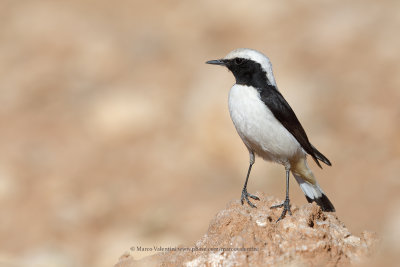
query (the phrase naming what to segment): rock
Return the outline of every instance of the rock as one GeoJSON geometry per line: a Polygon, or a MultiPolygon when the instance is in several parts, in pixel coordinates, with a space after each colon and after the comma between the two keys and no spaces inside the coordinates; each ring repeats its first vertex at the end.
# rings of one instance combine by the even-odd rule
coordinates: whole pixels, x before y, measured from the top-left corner
{"type": "Polygon", "coordinates": [[[140,260],[136,260],[126,252],[121,258],[115,267],[148,266],[247,266],[284,265],[327,266],[347,265],[361,262],[373,254],[378,239],[374,233],[365,232],[359,237],[352,235],[334,213],[325,213],[314,203],[299,207],[292,205],[293,216],[287,216],[279,222],[275,223],[281,213],[281,209],[270,209],[270,206],[280,203],[278,199],[257,193],[261,200],[257,202],[257,208],[253,209],[246,205],[241,205],[240,201],[233,201],[227,205],[226,209],[220,211],[211,222],[207,233],[193,245],[186,247],[182,246],[170,248],[165,248],[166,252],[159,253],[140,260]]]}

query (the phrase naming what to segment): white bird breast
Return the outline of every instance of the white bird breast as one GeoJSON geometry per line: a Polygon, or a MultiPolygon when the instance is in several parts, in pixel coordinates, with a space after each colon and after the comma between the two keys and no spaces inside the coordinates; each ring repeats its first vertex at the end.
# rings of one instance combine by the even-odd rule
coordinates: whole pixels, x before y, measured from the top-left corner
{"type": "Polygon", "coordinates": [[[255,153],[265,159],[286,165],[291,161],[299,157],[304,157],[305,153],[298,142],[290,132],[278,121],[270,110],[261,99],[259,93],[254,87],[235,84],[231,89],[229,93],[229,109],[231,118],[239,135],[249,150],[255,153]]]}

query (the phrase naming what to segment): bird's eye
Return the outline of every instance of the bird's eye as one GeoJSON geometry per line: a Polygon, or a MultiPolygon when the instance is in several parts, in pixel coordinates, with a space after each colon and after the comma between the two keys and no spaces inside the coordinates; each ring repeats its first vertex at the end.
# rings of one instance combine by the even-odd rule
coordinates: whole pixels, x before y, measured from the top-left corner
{"type": "Polygon", "coordinates": [[[234,62],[236,65],[240,65],[245,61],[241,58],[236,58],[235,57],[234,62]]]}

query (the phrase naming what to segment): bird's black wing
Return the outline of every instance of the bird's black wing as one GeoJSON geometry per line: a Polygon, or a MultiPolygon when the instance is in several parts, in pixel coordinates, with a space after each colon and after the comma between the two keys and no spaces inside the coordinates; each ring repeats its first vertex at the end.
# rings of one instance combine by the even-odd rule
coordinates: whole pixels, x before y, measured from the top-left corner
{"type": "Polygon", "coordinates": [[[302,126],[291,107],[289,105],[278,90],[273,86],[269,86],[266,88],[262,88],[260,91],[260,95],[261,99],[267,106],[271,111],[276,118],[295,138],[306,152],[311,155],[311,156],[317,164],[318,166],[322,168],[318,160],[319,160],[330,166],[332,165],[329,160],[312,145],[309,141],[305,131],[302,126]]]}

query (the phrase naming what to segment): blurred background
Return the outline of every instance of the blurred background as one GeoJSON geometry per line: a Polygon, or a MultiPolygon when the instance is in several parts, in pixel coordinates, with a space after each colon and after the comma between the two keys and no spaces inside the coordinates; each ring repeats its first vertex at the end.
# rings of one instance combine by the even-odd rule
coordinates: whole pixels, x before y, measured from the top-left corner
{"type": "MultiPolygon", "coordinates": [[[[248,165],[248,153],[231,122],[227,106],[228,91],[234,82],[233,76],[224,68],[203,64],[207,60],[221,58],[236,47],[256,48],[270,57],[279,89],[296,112],[313,144],[334,163],[322,170],[310,161],[311,166],[322,187],[336,207],[338,216],[355,235],[369,229],[384,238],[385,254],[399,252],[400,226],[400,74],[400,1],[353,1],[348,3],[329,1],[291,1],[290,6],[282,1],[111,1],[22,1],[0,0],[0,266],[112,266],[129,247],[190,245],[202,236],[214,215],[230,201],[239,199],[248,165]]],[[[284,167],[256,159],[249,185],[249,192],[263,192],[283,199],[285,191],[284,167]]],[[[307,201],[292,179],[291,195],[294,205],[303,205],[307,201]]],[[[133,252],[135,258],[149,255],[133,252]]]]}

